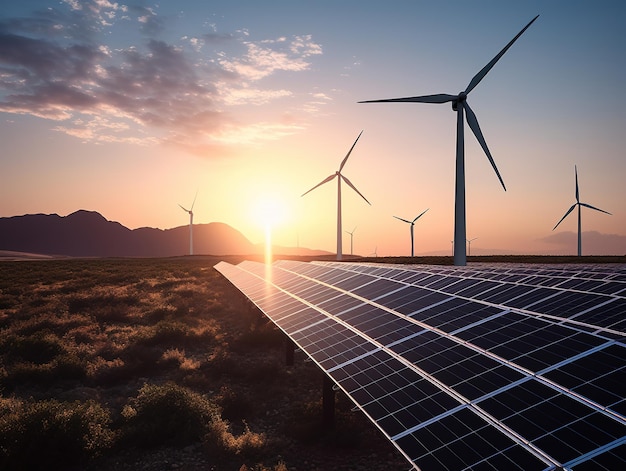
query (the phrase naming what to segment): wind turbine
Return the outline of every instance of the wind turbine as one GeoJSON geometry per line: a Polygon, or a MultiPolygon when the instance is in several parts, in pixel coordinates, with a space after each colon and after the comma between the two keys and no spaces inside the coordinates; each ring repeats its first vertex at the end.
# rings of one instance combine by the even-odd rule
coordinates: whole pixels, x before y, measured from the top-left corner
{"type": "Polygon", "coordinates": [[[415,223],[421,216],[427,212],[429,208],[428,209],[424,211],[416,217],[411,221],[395,216],[393,217],[399,220],[407,223],[410,224],[411,247],[411,257],[415,256],[414,255],[414,227],[415,223]]]}
{"type": "Polygon", "coordinates": [[[464,113],[467,113],[467,123],[482,147],[505,191],[506,188],[485,141],[476,117],[466,100],[468,95],[480,82],[497,62],[538,17],[537,15],[482,69],[473,77],[466,89],[457,95],[445,94],[439,94],[401,98],[363,101],[359,103],[390,102],[412,102],[441,104],[451,102],[453,110],[457,112],[456,174],[455,193],[454,265],[466,265],[466,254],[465,250],[466,230],[465,186],[464,139],[464,113]]]}
{"type": "Polygon", "coordinates": [[[179,204],[179,205],[183,210],[189,214],[190,218],[189,228],[190,246],[190,255],[193,255],[193,208],[197,195],[197,191],[196,194],[189,210],[179,204]]]}
{"type": "Polygon", "coordinates": [[[582,255],[581,216],[581,208],[582,206],[601,212],[611,215],[612,214],[608,212],[590,205],[586,203],[581,203],[579,197],[579,190],[577,172],[577,168],[575,165],[575,191],[576,203],[572,205],[558,223],[554,226],[553,231],[557,228],[562,221],[573,211],[576,206],[578,206],[578,256],[582,255]]]}
{"type": "Polygon", "coordinates": [[[349,234],[350,234],[350,238],[351,244],[350,242],[351,250],[350,255],[353,255],[353,235],[356,229],[356,225],[352,232],[348,231],[344,231],[349,234]]]}
{"type": "Polygon", "coordinates": [[[341,163],[338,171],[332,174],[309,190],[302,195],[303,196],[320,186],[332,180],[337,177],[338,181],[337,194],[337,260],[342,260],[342,230],[341,207],[341,182],[343,180],[370,205],[371,204],[350,181],[347,177],[344,176],[341,172],[346,163],[347,160],[360,137],[363,131],[361,131],[354,143],[341,163]]]}
{"type": "Polygon", "coordinates": [[[476,238],[470,239],[467,240],[468,246],[468,256],[471,255],[471,242],[477,239],[477,236],[476,238]]]}

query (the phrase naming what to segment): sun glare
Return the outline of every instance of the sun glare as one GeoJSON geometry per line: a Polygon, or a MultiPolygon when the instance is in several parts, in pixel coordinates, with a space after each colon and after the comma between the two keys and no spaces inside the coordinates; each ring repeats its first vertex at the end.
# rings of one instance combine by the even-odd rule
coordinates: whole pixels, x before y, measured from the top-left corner
{"type": "Polygon", "coordinates": [[[254,209],[255,217],[259,223],[263,227],[265,239],[265,260],[266,264],[272,264],[272,230],[278,225],[284,222],[286,215],[286,207],[281,200],[276,197],[269,195],[265,195],[260,197],[256,200],[254,209]]]}
{"type": "Polygon", "coordinates": [[[255,214],[260,223],[267,229],[267,227],[272,228],[284,221],[286,214],[286,209],[284,204],[278,199],[274,197],[266,196],[260,198],[256,203],[255,214]]]}

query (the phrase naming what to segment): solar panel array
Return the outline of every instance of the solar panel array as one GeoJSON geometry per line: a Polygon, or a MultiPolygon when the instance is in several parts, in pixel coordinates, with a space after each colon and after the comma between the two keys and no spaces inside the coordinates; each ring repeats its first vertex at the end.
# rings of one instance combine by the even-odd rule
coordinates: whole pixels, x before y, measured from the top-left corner
{"type": "Polygon", "coordinates": [[[222,262],[215,266],[303,350],[396,446],[416,470],[614,470],[626,468],[626,265],[537,265],[479,264],[466,267],[279,261],[271,265],[247,261],[235,266],[222,262]]]}

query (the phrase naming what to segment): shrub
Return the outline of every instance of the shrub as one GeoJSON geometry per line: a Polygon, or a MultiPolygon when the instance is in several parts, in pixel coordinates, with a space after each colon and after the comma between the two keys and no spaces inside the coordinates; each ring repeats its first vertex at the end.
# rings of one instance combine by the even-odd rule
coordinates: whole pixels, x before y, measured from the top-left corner
{"type": "Polygon", "coordinates": [[[151,322],[157,322],[168,318],[172,318],[177,312],[175,307],[170,305],[164,305],[166,306],[161,306],[147,313],[146,316],[151,322]]]}
{"type": "Polygon", "coordinates": [[[210,424],[208,432],[205,437],[205,444],[210,451],[227,454],[235,455],[254,456],[260,454],[266,442],[265,434],[253,433],[244,421],[244,432],[237,436],[230,432],[228,422],[217,416],[210,424]]]}
{"type": "Polygon", "coordinates": [[[277,465],[272,468],[267,467],[261,464],[258,464],[251,468],[244,464],[240,467],[239,471],[288,471],[288,469],[284,462],[280,461],[277,465]]]}
{"type": "Polygon", "coordinates": [[[10,366],[6,374],[2,380],[2,386],[10,391],[13,390],[18,386],[34,385],[39,386],[49,386],[54,383],[55,379],[51,363],[40,365],[29,362],[16,362],[10,366]]]}
{"type": "Polygon", "coordinates": [[[9,365],[4,375],[0,375],[0,384],[9,390],[13,390],[19,387],[29,386],[44,387],[48,387],[58,381],[78,381],[84,379],[87,375],[87,362],[79,357],[75,354],[64,354],[57,357],[51,362],[43,364],[38,364],[31,362],[18,361],[9,365]]]}
{"type": "Polygon", "coordinates": [[[247,394],[238,392],[232,388],[223,385],[220,390],[218,400],[222,410],[222,416],[229,420],[242,420],[251,417],[255,410],[255,404],[252,398],[247,394]]]}
{"type": "Polygon", "coordinates": [[[109,412],[93,401],[83,402],[61,402],[54,400],[24,402],[14,399],[0,399],[0,469],[31,470],[65,469],[70,465],[78,464],[98,455],[113,444],[114,434],[109,427],[110,421],[109,412]]]}
{"type": "Polygon", "coordinates": [[[138,396],[130,401],[123,410],[123,415],[126,421],[124,425],[124,436],[130,443],[145,447],[154,447],[163,445],[174,446],[187,445],[201,440],[207,432],[209,424],[219,416],[219,411],[216,405],[201,395],[186,388],[169,383],[164,385],[144,385],[139,392],[138,396]]]}
{"type": "Polygon", "coordinates": [[[128,379],[130,375],[123,360],[118,358],[109,361],[99,356],[88,363],[86,370],[87,376],[92,382],[94,384],[100,386],[112,386],[128,379]]]}
{"type": "Polygon", "coordinates": [[[166,367],[174,367],[179,368],[182,370],[188,371],[197,369],[201,363],[191,358],[186,357],[184,350],[174,349],[167,349],[163,354],[160,361],[161,364],[166,367]]]}
{"type": "Polygon", "coordinates": [[[158,322],[154,327],[151,334],[140,339],[138,342],[144,345],[154,345],[167,346],[184,345],[190,334],[190,330],[188,326],[178,321],[164,320],[158,322]]]}
{"type": "Polygon", "coordinates": [[[54,373],[57,379],[62,380],[81,380],[85,378],[87,374],[87,363],[75,354],[65,354],[57,357],[53,362],[54,368],[54,373]]]}
{"type": "Polygon", "coordinates": [[[100,354],[89,362],[86,368],[88,377],[92,380],[94,385],[110,387],[137,377],[144,377],[161,372],[165,368],[158,364],[162,356],[162,351],[156,347],[149,347],[137,344],[133,344],[121,352],[107,351],[106,352],[100,351],[100,354]]]}
{"type": "Polygon", "coordinates": [[[11,355],[18,357],[26,361],[38,364],[43,364],[51,361],[58,355],[65,351],[60,339],[56,335],[43,331],[27,336],[14,336],[3,343],[3,350],[9,351],[11,355]]]}
{"type": "Polygon", "coordinates": [[[208,376],[215,379],[220,378],[224,376],[236,374],[240,370],[240,366],[225,347],[218,347],[209,358],[209,361],[201,366],[201,370],[208,376]]]}
{"type": "Polygon", "coordinates": [[[99,322],[118,322],[122,323],[130,321],[128,320],[129,307],[140,305],[140,300],[137,296],[133,296],[123,293],[115,294],[98,294],[86,296],[72,296],[67,303],[69,314],[84,312],[91,312],[99,322]]]}

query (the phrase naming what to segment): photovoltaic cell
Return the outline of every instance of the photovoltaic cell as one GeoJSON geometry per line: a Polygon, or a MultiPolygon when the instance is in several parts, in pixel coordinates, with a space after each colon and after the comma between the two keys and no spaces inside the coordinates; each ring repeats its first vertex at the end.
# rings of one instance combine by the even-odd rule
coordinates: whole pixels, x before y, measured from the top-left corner
{"type": "Polygon", "coordinates": [[[574,320],[585,323],[617,331],[623,333],[626,329],[626,298],[614,298],[607,303],[595,308],[591,308],[586,312],[573,317],[574,320]]]}
{"type": "Polygon", "coordinates": [[[418,463],[421,469],[426,470],[448,469],[453,470],[461,469],[508,470],[529,471],[549,469],[546,464],[526,449],[518,445],[509,437],[500,433],[465,408],[398,439],[397,443],[407,454],[413,462],[418,463]]]}
{"type": "Polygon", "coordinates": [[[270,266],[251,261],[235,266],[223,262],[215,266],[301,348],[380,429],[416,469],[475,470],[605,470],[626,469],[626,296],[626,266],[477,264],[467,267],[280,261],[270,266]]]}
{"type": "Polygon", "coordinates": [[[615,411],[619,414],[626,416],[626,382],[623,381],[626,376],[626,366],[624,360],[624,349],[616,344],[611,344],[606,347],[564,364],[545,373],[544,376],[551,380],[561,384],[565,387],[590,399],[602,406],[615,411]]]}

